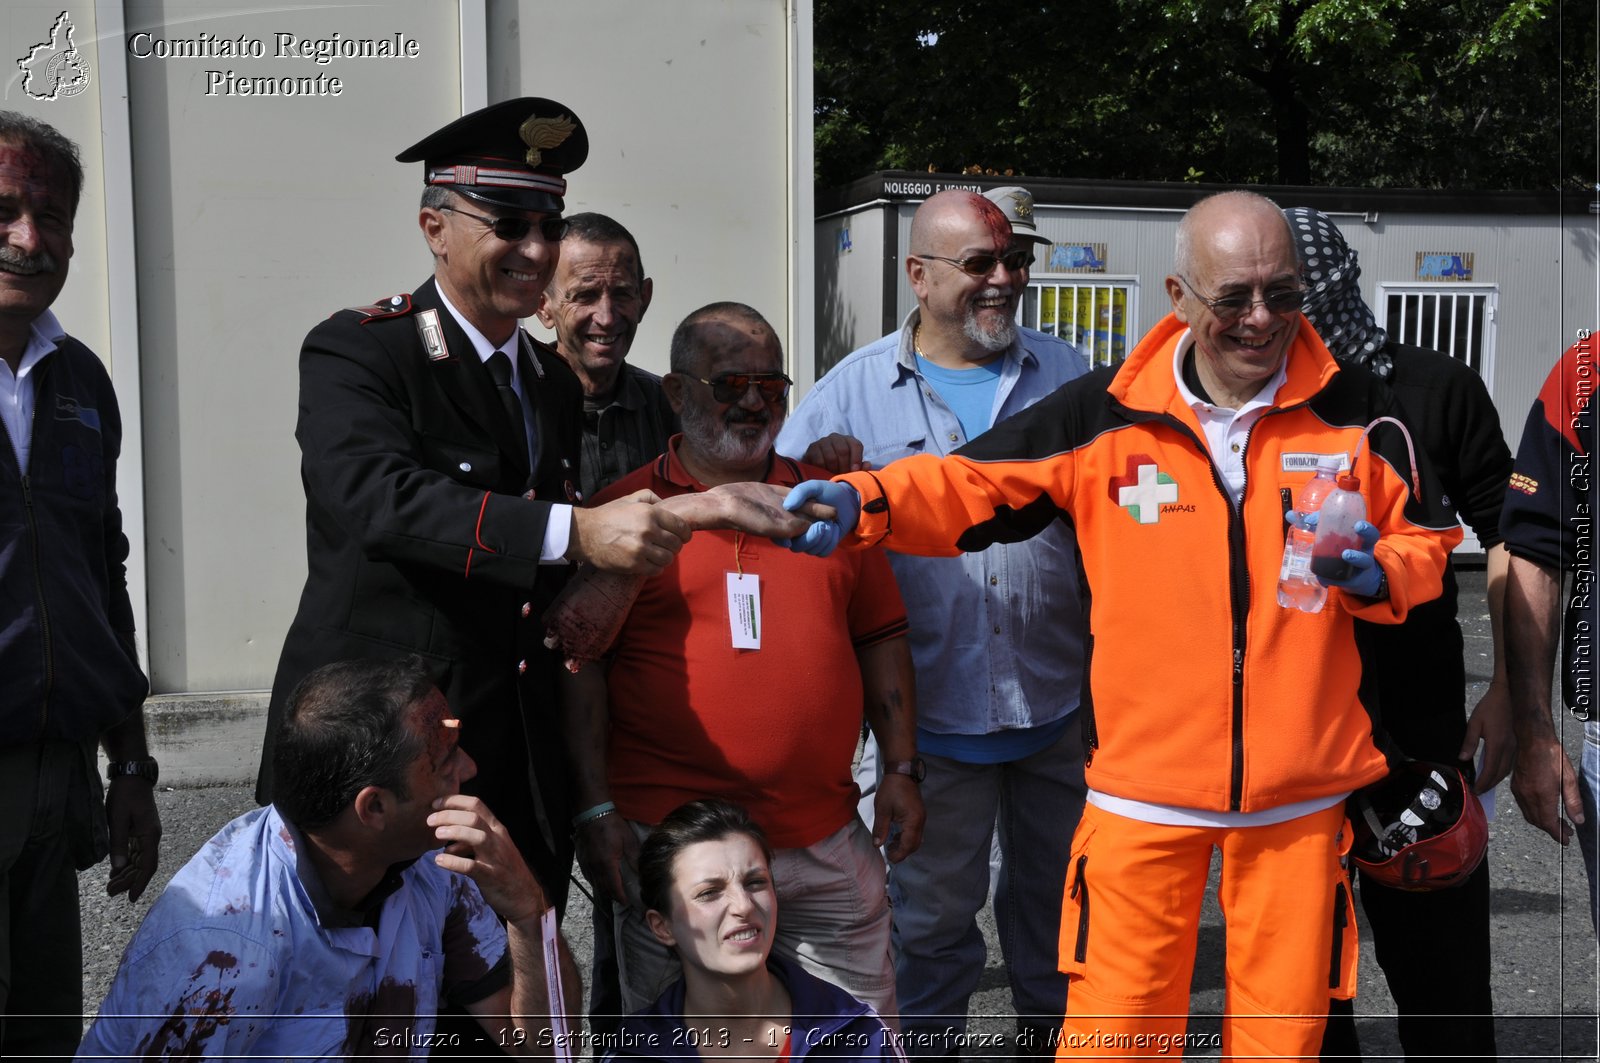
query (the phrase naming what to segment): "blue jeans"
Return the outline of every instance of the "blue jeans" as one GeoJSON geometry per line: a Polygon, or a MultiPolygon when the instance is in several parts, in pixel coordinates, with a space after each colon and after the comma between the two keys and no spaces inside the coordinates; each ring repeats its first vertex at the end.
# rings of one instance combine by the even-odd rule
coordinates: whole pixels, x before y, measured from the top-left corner
{"type": "Polygon", "coordinates": [[[1591,719],[1585,723],[1579,783],[1582,806],[1585,822],[1575,827],[1584,863],[1589,892],[1591,918],[1594,926],[1600,932],[1600,890],[1597,886],[1597,867],[1600,863],[1600,802],[1596,802],[1600,789],[1600,719],[1591,719]]]}
{"type": "MultiPolygon", "coordinates": [[[[1002,865],[994,895],[996,920],[1019,1025],[1059,1027],[1065,1006],[1067,977],[1058,970],[1060,915],[1072,834],[1082,813],[1085,792],[1081,730],[1075,719],[1053,746],[1024,760],[997,764],[971,764],[926,754],[927,775],[921,789],[927,818],[921,849],[890,870],[897,985],[903,1029],[955,1034],[966,1030],[969,1000],[985,967],[985,946],[975,918],[990,893],[990,850],[998,819],[1002,865]]],[[[907,1041],[911,1054],[945,1052],[929,1037],[907,1041]]]]}

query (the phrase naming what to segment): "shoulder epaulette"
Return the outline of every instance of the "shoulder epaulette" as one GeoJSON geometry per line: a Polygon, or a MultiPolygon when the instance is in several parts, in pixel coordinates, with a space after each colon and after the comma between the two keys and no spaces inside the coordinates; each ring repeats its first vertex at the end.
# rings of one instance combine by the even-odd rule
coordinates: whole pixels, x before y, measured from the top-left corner
{"type": "Polygon", "coordinates": [[[522,333],[532,349],[537,351],[543,357],[560,359],[561,356],[555,346],[534,336],[523,328],[522,333]]]}
{"type": "Polygon", "coordinates": [[[374,321],[411,314],[413,308],[411,297],[407,292],[395,295],[371,305],[348,308],[349,310],[362,316],[361,325],[374,321]]]}
{"type": "Polygon", "coordinates": [[[524,352],[528,357],[539,379],[544,379],[547,365],[560,365],[565,367],[565,361],[554,346],[534,337],[525,329],[520,329],[521,335],[524,345],[524,352]]]}

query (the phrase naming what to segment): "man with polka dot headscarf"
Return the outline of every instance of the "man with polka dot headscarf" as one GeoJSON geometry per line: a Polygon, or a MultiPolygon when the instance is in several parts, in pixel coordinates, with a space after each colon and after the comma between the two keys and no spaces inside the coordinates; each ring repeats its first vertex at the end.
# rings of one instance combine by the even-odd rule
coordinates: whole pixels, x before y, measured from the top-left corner
{"type": "MultiPolygon", "coordinates": [[[[1466,364],[1438,352],[1396,343],[1379,324],[1360,294],[1358,257],[1332,220],[1314,209],[1286,209],[1307,289],[1303,311],[1342,368],[1372,371],[1398,394],[1409,425],[1461,519],[1473,528],[1488,556],[1488,594],[1494,641],[1494,672],[1488,691],[1471,712],[1466,714],[1462,633],[1456,619],[1457,589],[1453,566],[1447,566],[1441,598],[1413,609],[1403,625],[1361,624],[1372,647],[1383,724],[1400,749],[1410,757],[1459,764],[1470,778],[1480,741],[1484,753],[1474,789],[1487,793],[1509,772],[1514,751],[1501,627],[1507,555],[1498,530],[1500,509],[1512,459],[1486,386],[1466,364]]],[[[1460,888],[1423,892],[1398,891],[1361,874],[1359,893],[1372,930],[1377,957],[1396,1001],[1400,1039],[1407,1056],[1493,1057],[1496,1051],[1490,985],[1489,878],[1485,861],[1460,888]]],[[[1323,1056],[1360,1056],[1349,1002],[1335,1001],[1323,1045],[1323,1056]]]]}

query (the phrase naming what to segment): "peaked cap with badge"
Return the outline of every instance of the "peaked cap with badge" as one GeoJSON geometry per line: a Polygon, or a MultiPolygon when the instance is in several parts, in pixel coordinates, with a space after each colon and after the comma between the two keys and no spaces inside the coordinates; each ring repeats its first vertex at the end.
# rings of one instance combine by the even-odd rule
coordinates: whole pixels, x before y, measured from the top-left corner
{"type": "Polygon", "coordinates": [[[1001,209],[1012,226],[1014,237],[1049,246],[1053,241],[1038,232],[1034,219],[1034,197],[1028,190],[1019,186],[1005,186],[985,191],[983,195],[1001,209]]]}
{"type": "Polygon", "coordinates": [[[424,162],[424,184],[445,187],[483,203],[513,209],[556,214],[562,213],[567,185],[563,175],[578,169],[587,158],[588,142],[585,128],[572,109],[544,97],[523,97],[494,104],[454,120],[397,155],[398,163],[424,162]]]}

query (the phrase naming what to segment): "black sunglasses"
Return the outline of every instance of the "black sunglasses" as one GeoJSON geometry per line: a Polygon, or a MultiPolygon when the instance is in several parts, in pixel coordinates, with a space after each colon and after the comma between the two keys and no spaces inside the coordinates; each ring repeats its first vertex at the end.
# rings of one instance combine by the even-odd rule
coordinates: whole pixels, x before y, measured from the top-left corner
{"type": "Polygon", "coordinates": [[[1270,313],[1280,314],[1300,310],[1306,293],[1305,288],[1297,287],[1281,288],[1266,292],[1260,300],[1248,295],[1241,294],[1212,299],[1202,296],[1184,276],[1178,273],[1178,278],[1200,302],[1204,305],[1223,323],[1232,322],[1248,314],[1257,303],[1263,304],[1270,313]]]}
{"type": "Polygon", "coordinates": [[[1012,250],[1003,255],[985,254],[973,255],[958,259],[934,255],[912,253],[910,257],[936,260],[954,265],[963,272],[973,277],[987,277],[994,269],[997,263],[1003,264],[1008,271],[1016,272],[1032,264],[1034,253],[1031,248],[1012,250]]]}
{"type": "Polygon", "coordinates": [[[711,379],[699,378],[694,379],[711,387],[713,397],[718,403],[731,404],[741,401],[751,386],[755,386],[766,403],[774,403],[784,400],[793,382],[783,373],[724,373],[711,379]]]}
{"type": "Polygon", "coordinates": [[[561,217],[547,217],[536,221],[523,217],[512,216],[490,217],[448,206],[443,206],[438,209],[455,213],[471,218],[491,229],[497,239],[511,243],[517,243],[525,239],[534,227],[538,227],[544,240],[552,243],[560,241],[567,232],[569,222],[561,217]]]}

